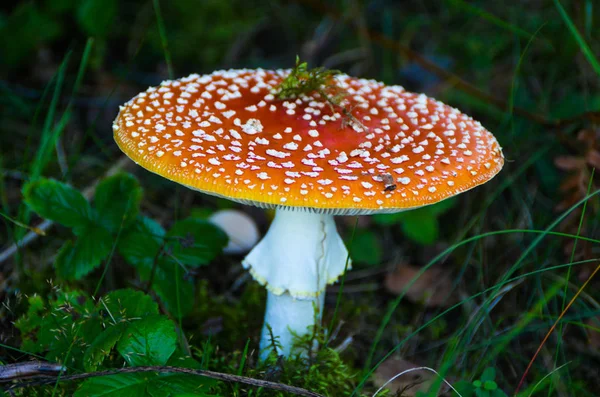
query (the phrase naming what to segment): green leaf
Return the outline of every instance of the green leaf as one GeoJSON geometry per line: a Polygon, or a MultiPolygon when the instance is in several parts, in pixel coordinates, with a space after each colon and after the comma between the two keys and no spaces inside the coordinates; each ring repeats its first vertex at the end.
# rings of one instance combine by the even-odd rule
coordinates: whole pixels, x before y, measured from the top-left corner
{"type": "Polygon", "coordinates": [[[118,0],[84,0],[80,2],[79,8],[77,11],[77,21],[88,36],[106,36],[111,30],[118,11],[118,0]]]}
{"type": "Polygon", "coordinates": [[[156,269],[152,288],[160,298],[165,305],[166,309],[175,317],[184,317],[192,308],[192,303],[194,300],[194,286],[191,281],[186,278],[184,270],[180,268],[180,265],[174,262],[163,259],[159,261],[156,269]]]}
{"type": "Polygon", "coordinates": [[[25,315],[18,319],[15,323],[16,328],[20,330],[22,337],[21,347],[27,351],[34,353],[41,351],[43,347],[38,344],[36,332],[42,325],[45,308],[44,300],[38,295],[33,295],[28,298],[28,302],[29,306],[25,315]]]}
{"type": "Polygon", "coordinates": [[[140,270],[144,269],[148,272],[157,258],[164,241],[165,231],[160,224],[149,218],[145,217],[139,217],[134,225],[125,232],[119,240],[118,249],[120,254],[124,257],[126,261],[140,270]]]}
{"type": "Polygon", "coordinates": [[[465,380],[460,380],[456,382],[455,381],[454,386],[463,397],[472,397],[474,394],[474,386],[469,382],[465,380]]]}
{"type": "Polygon", "coordinates": [[[491,397],[489,391],[480,388],[476,388],[478,389],[475,389],[475,396],[478,397],[491,397]]]}
{"type": "Polygon", "coordinates": [[[208,397],[208,387],[215,383],[213,380],[194,375],[178,374],[134,373],[132,374],[121,374],[102,377],[98,377],[86,380],[73,395],[77,397],[169,397],[181,395],[192,395],[198,397],[208,397]]]}
{"type": "MultiPolygon", "coordinates": [[[[380,240],[375,233],[369,230],[359,229],[361,230],[356,230],[351,246],[349,246],[350,250],[350,256],[355,263],[363,263],[371,266],[380,264],[382,259],[382,248],[380,240]]],[[[347,244],[351,244],[349,240],[347,244]]]]}
{"type": "Polygon", "coordinates": [[[428,245],[433,243],[437,240],[439,232],[438,222],[436,218],[430,214],[415,211],[405,214],[402,223],[402,229],[407,238],[424,245],[428,245]]]}
{"type": "Polygon", "coordinates": [[[149,394],[153,397],[167,397],[184,395],[203,396],[209,397],[208,390],[209,386],[216,382],[211,379],[205,378],[197,375],[172,373],[174,374],[163,374],[154,379],[152,383],[153,387],[148,389],[149,394]]]}
{"type": "Polygon", "coordinates": [[[404,212],[396,212],[398,213],[384,214],[375,214],[371,217],[375,223],[383,226],[387,226],[399,223],[402,219],[404,212]]]}
{"type": "Polygon", "coordinates": [[[69,367],[74,369],[83,370],[82,359],[86,349],[102,331],[101,319],[95,313],[94,304],[87,295],[79,291],[73,291],[55,290],[57,296],[46,304],[40,299],[29,300],[32,304],[29,309],[27,314],[18,320],[15,325],[21,332],[23,339],[21,347],[24,351],[35,353],[47,352],[44,357],[49,361],[56,362],[64,362],[65,358],[69,356],[69,367]]]}
{"type": "Polygon", "coordinates": [[[176,223],[167,234],[172,257],[176,258],[183,265],[195,266],[206,265],[220,253],[228,241],[228,237],[221,229],[206,221],[193,218],[188,218],[176,223]]]}
{"type": "Polygon", "coordinates": [[[436,217],[441,215],[456,205],[458,199],[454,198],[450,198],[442,201],[441,202],[412,210],[405,211],[389,214],[377,214],[373,215],[374,222],[380,225],[387,226],[400,223],[406,219],[417,216],[422,217],[429,216],[436,217]]]}
{"type": "Polygon", "coordinates": [[[74,394],[74,397],[147,397],[146,391],[149,381],[157,376],[154,374],[141,373],[137,374],[122,374],[92,378],[84,381],[74,394]]]}
{"type": "Polygon", "coordinates": [[[142,196],[142,190],[137,180],[131,174],[120,173],[105,179],[99,183],[96,192],[94,202],[100,222],[111,232],[116,232],[121,228],[126,228],[134,222],[139,212],[139,207],[142,196]]]}
{"type": "Polygon", "coordinates": [[[118,323],[126,321],[138,320],[147,316],[159,314],[158,305],[150,296],[140,291],[136,291],[131,289],[122,289],[111,292],[101,299],[97,306],[101,312],[105,311],[111,322],[118,323]]]}
{"type": "Polygon", "coordinates": [[[78,280],[82,278],[100,265],[101,261],[105,259],[110,254],[113,243],[113,239],[110,233],[102,227],[96,226],[90,224],[80,231],[80,234],[74,243],[70,241],[66,242],[60,250],[55,261],[55,265],[58,275],[63,278],[69,280],[73,279],[78,280]]]}
{"type": "Polygon", "coordinates": [[[98,336],[86,350],[83,359],[84,367],[86,371],[97,371],[105,359],[110,355],[112,350],[121,337],[127,325],[125,323],[121,323],[114,326],[110,326],[98,336]]]}
{"type": "Polygon", "coordinates": [[[168,361],[166,365],[171,366],[182,368],[197,369],[201,369],[201,364],[192,357],[184,354],[178,348],[171,356],[168,361]]]}
{"type": "Polygon", "coordinates": [[[492,397],[508,397],[508,396],[504,391],[499,388],[497,388],[491,393],[492,397]]]}
{"type": "Polygon", "coordinates": [[[491,367],[487,367],[483,372],[480,378],[480,379],[482,382],[491,381],[495,380],[496,375],[496,371],[495,368],[491,367]]]}
{"type": "Polygon", "coordinates": [[[153,315],[132,323],[128,327],[118,344],[117,349],[122,356],[130,366],[159,365],[164,365],[176,349],[177,337],[173,322],[165,317],[158,315],[153,315]]]}
{"type": "Polygon", "coordinates": [[[498,387],[497,383],[495,381],[491,380],[486,380],[483,385],[483,387],[485,390],[492,391],[497,389],[498,387]]]}
{"type": "Polygon", "coordinates": [[[92,218],[92,210],[88,202],[80,192],[65,184],[55,180],[45,179],[42,179],[26,184],[23,190],[25,202],[30,208],[41,216],[68,227],[79,229],[87,226],[92,218]]]}
{"type": "Polygon", "coordinates": [[[423,210],[428,212],[435,216],[438,216],[446,212],[450,209],[454,207],[458,201],[456,198],[450,198],[434,204],[424,207],[418,210],[423,210]]]}

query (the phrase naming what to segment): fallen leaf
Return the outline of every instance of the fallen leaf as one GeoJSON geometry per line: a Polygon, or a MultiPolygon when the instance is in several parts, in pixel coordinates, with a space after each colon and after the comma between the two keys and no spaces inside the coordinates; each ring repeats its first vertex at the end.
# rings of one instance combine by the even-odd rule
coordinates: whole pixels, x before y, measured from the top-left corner
{"type": "MultiPolygon", "coordinates": [[[[419,391],[426,394],[434,381],[438,379],[436,374],[428,370],[423,369],[415,370],[411,370],[420,366],[411,362],[399,358],[391,357],[381,364],[374,373],[372,380],[376,387],[381,387],[392,378],[405,371],[410,371],[399,376],[385,386],[391,392],[389,396],[415,397],[419,391]]],[[[447,386],[443,385],[439,395],[447,391],[447,386]]]]}
{"type": "MultiPolygon", "coordinates": [[[[421,275],[408,289],[406,293],[407,298],[411,301],[421,303],[426,307],[447,307],[456,302],[452,294],[453,288],[452,281],[449,276],[441,268],[430,268],[421,275]]],[[[421,270],[421,268],[409,265],[398,265],[395,270],[387,274],[385,280],[385,286],[388,291],[394,294],[400,294],[403,290],[421,270]]]]}
{"type": "Polygon", "coordinates": [[[556,167],[563,170],[569,170],[567,171],[577,170],[585,166],[585,160],[581,158],[572,156],[557,156],[554,160],[556,167]]]}

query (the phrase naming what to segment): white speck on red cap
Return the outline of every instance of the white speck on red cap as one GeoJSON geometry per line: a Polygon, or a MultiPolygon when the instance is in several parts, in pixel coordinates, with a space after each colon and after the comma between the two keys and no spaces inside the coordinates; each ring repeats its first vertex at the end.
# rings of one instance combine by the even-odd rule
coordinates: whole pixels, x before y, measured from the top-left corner
{"type": "Polygon", "coordinates": [[[398,86],[386,86],[380,82],[338,75],[333,82],[348,93],[344,105],[367,129],[348,123],[341,109],[332,109],[318,93],[308,94],[295,99],[279,100],[273,94],[289,70],[222,70],[203,76],[195,75],[165,82],[140,94],[122,106],[113,126],[115,139],[123,151],[140,165],[156,173],[194,189],[240,202],[269,208],[284,207],[338,214],[393,212],[434,203],[486,182],[499,172],[503,165],[502,151],[493,135],[471,118],[440,102],[420,94],[411,93],[398,86]],[[385,189],[391,184],[396,185],[395,189],[385,189]]]}

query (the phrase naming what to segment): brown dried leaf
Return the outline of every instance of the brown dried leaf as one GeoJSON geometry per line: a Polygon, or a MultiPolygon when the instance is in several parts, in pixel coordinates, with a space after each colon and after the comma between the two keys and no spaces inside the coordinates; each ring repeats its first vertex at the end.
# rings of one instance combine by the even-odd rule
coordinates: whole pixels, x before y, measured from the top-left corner
{"type": "Polygon", "coordinates": [[[589,147],[593,147],[596,143],[597,139],[596,135],[594,131],[590,129],[585,129],[578,132],[577,139],[585,144],[589,147]]]}
{"type": "MultiPolygon", "coordinates": [[[[399,376],[391,382],[386,385],[386,388],[390,390],[392,395],[400,395],[403,397],[414,397],[419,391],[426,393],[429,389],[434,381],[437,380],[437,375],[427,370],[415,370],[399,376]]],[[[373,375],[373,382],[377,387],[381,387],[389,380],[395,376],[403,372],[420,366],[400,358],[391,357],[381,364],[377,369],[373,375]]]]}
{"type": "Polygon", "coordinates": [[[564,192],[568,192],[568,191],[576,189],[577,191],[581,190],[582,183],[581,182],[581,176],[580,178],[581,173],[574,173],[564,179],[561,183],[559,187],[560,190],[564,192]]]}
{"type": "Polygon", "coordinates": [[[580,157],[570,156],[559,156],[554,159],[555,166],[558,168],[566,171],[579,170],[585,167],[585,159],[580,157]]]}
{"type": "Polygon", "coordinates": [[[586,158],[586,160],[588,164],[600,171],[600,153],[596,150],[591,150],[587,153],[586,158]]]}
{"type": "MultiPolygon", "coordinates": [[[[423,303],[425,307],[447,307],[456,302],[455,298],[451,295],[453,289],[451,277],[439,268],[430,268],[417,279],[409,288],[406,294],[407,298],[413,302],[423,303]]],[[[394,294],[401,294],[404,288],[422,269],[409,265],[398,265],[395,270],[387,274],[385,280],[385,286],[388,291],[394,294]]]]}

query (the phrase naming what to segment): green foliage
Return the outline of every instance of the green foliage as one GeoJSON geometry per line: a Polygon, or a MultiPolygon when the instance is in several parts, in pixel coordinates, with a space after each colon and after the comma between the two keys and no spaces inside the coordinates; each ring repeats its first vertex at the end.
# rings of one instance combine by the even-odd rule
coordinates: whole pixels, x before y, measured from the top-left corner
{"type": "MultiPolygon", "coordinates": [[[[270,380],[299,387],[328,396],[350,396],[355,386],[354,380],[358,377],[358,372],[346,364],[338,352],[326,344],[325,328],[317,325],[312,333],[295,337],[290,356],[286,358],[277,355],[274,351],[263,361],[257,363],[255,367],[239,368],[240,360],[244,362],[244,358],[235,357],[229,365],[226,364],[222,371],[232,373],[238,372],[245,376],[256,378],[264,378],[266,373],[270,380]]],[[[241,395],[233,392],[238,389],[234,384],[218,383],[215,390],[219,396],[241,395]]],[[[266,389],[262,389],[259,395],[265,397],[288,397],[288,393],[266,389]]],[[[357,397],[364,396],[360,393],[357,397]]]]}
{"type": "Polygon", "coordinates": [[[131,324],[126,330],[123,337],[119,340],[117,349],[127,363],[132,366],[149,365],[164,365],[176,349],[177,338],[173,323],[166,318],[157,315],[146,317],[131,324]]]}
{"type": "Polygon", "coordinates": [[[23,190],[25,201],[29,208],[42,216],[72,229],[77,238],[64,244],[60,251],[55,264],[59,277],[70,280],[79,280],[98,267],[103,260],[110,254],[114,239],[113,235],[130,223],[139,210],[139,204],[141,197],[141,189],[138,183],[132,176],[125,174],[118,174],[105,180],[98,185],[96,208],[92,208],[83,195],[71,187],[55,180],[42,179],[26,184],[23,190]]]}
{"type": "Polygon", "coordinates": [[[195,375],[172,374],[137,373],[131,374],[121,374],[109,376],[93,378],[85,381],[73,396],[78,397],[168,397],[186,395],[191,395],[200,397],[212,395],[207,392],[212,381],[195,375]]]}
{"type": "Polygon", "coordinates": [[[76,13],[78,22],[85,33],[90,36],[106,36],[111,30],[118,11],[118,0],[83,0],[78,7],[76,13]]]}
{"type": "Polygon", "coordinates": [[[140,216],[129,230],[122,235],[119,241],[118,248],[119,253],[124,257],[127,262],[135,266],[141,271],[145,269],[151,269],[152,265],[162,249],[166,232],[162,226],[155,221],[147,217],[140,216]]]}
{"type": "Polygon", "coordinates": [[[189,218],[175,223],[166,235],[166,238],[169,243],[169,257],[173,260],[191,266],[195,267],[207,264],[219,254],[228,241],[227,235],[223,231],[207,221],[193,218],[189,218]]]}
{"type": "Polygon", "coordinates": [[[439,224],[438,217],[445,213],[456,204],[456,199],[447,199],[436,204],[431,205],[413,210],[391,214],[377,214],[372,217],[377,224],[386,226],[389,225],[400,224],[402,230],[405,236],[417,243],[427,245],[434,243],[438,239],[439,233],[439,224]]]}
{"type": "Polygon", "coordinates": [[[500,389],[495,381],[496,371],[492,366],[485,369],[480,378],[472,382],[460,381],[454,385],[463,397],[507,397],[507,394],[500,389]]]}
{"type": "Polygon", "coordinates": [[[76,237],[62,246],[55,261],[56,273],[64,280],[81,280],[110,256],[114,246],[127,262],[136,268],[140,277],[161,299],[168,311],[179,318],[188,313],[192,305],[184,304],[193,300],[194,288],[192,280],[185,276],[189,267],[196,267],[208,264],[219,254],[227,243],[227,237],[224,232],[205,220],[190,218],[179,221],[167,232],[155,221],[139,215],[139,208],[143,190],[133,176],[121,173],[100,181],[96,191],[93,208],[78,191],[63,183],[54,180],[40,179],[25,186],[23,190],[25,201],[30,209],[45,217],[72,229],[76,237]]]}
{"type": "MultiPolygon", "coordinates": [[[[184,356],[178,348],[178,339],[173,321],[158,313],[158,307],[148,295],[130,289],[116,290],[99,299],[96,303],[87,295],[79,291],[64,291],[56,289],[47,300],[35,295],[29,298],[28,312],[15,323],[22,334],[22,349],[34,353],[43,354],[48,361],[65,363],[71,369],[91,371],[112,368],[120,368],[125,364],[132,366],[163,365],[176,365],[189,368],[197,368],[199,364],[193,358],[184,356]]],[[[167,396],[185,393],[205,393],[214,382],[204,378],[183,374],[120,374],[115,376],[92,378],[83,382],[75,394],[77,396],[167,396]]]]}
{"type": "Polygon", "coordinates": [[[41,216],[68,227],[73,228],[75,232],[84,229],[93,219],[93,211],[86,199],[78,191],[63,183],[53,180],[42,179],[25,185],[23,191],[24,199],[27,205],[41,216]]]}
{"type": "Polygon", "coordinates": [[[33,2],[22,2],[16,6],[12,12],[0,25],[0,52],[4,61],[8,67],[14,67],[26,60],[34,51],[38,45],[56,39],[62,33],[62,28],[58,22],[51,15],[44,12],[33,2]]]}
{"type": "Polygon", "coordinates": [[[103,226],[112,233],[116,233],[119,229],[128,227],[134,222],[138,214],[142,195],[142,190],[138,182],[132,175],[126,174],[119,174],[119,175],[107,178],[100,182],[97,187],[94,200],[94,204],[99,215],[99,219],[103,226]]]}
{"type": "Polygon", "coordinates": [[[33,353],[42,354],[50,361],[63,363],[71,368],[83,369],[83,358],[87,345],[93,341],[102,331],[102,320],[92,300],[81,291],[71,291],[55,290],[51,296],[46,300],[38,296],[33,296],[28,299],[29,307],[27,313],[16,322],[15,326],[20,330],[22,337],[21,349],[33,353]]]}
{"type": "Polygon", "coordinates": [[[350,251],[350,257],[353,263],[360,263],[372,266],[381,264],[383,250],[380,238],[374,231],[366,229],[360,229],[355,231],[354,238],[350,246],[350,240],[346,241],[350,251]]]}
{"type": "MultiPolygon", "coordinates": [[[[335,85],[332,81],[333,77],[341,72],[337,70],[331,70],[321,67],[309,69],[307,62],[300,62],[299,57],[296,57],[296,64],[291,70],[289,75],[282,81],[278,87],[278,91],[277,96],[281,99],[295,98],[301,95],[311,94],[315,92],[321,92],[325,89],[335,85]]],[[[343,99],[342,95],[333,101],[337,104],[343,99]]]]}
{"type": "Polygon", "coordinates": [[[148,218],[140,217],[129,230],[124,233],[118,245],[118,250],[124,258],[138,270],[141,279],[149,284],[161,299],[171,313],[178,317],[188,314],[192,306],[185,303],[193,300],[194,288],[192,281],[184,276],[187,270],[186,266],[195,267],[208,264],[219,254],[227,243],[227,237],[223,231],[206,221],[193,218],[187,219],[177,222],[167,233],[160,225],[148,218]]]}
{"type": "Polygon", "coordinates": [[[75,241],[67,241],[60,250],[54,263],[59,277],[67,280],[72,279],[79,280],[96,268],[110,254],[112,245],[113,238],[111,234],[101,227],[97,227],[92,224],[82,230],[75,241]]]}

